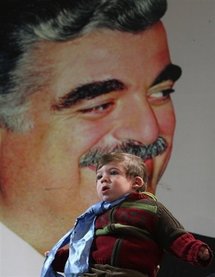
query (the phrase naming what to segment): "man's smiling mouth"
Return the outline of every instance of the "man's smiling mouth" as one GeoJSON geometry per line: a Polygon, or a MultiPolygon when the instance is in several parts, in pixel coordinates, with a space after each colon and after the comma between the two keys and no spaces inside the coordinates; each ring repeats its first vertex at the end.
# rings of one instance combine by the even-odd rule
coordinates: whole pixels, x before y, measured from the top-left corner
{"type": "Polygon", "coordinates": [[[88,167],[91,169],[95,170],[98,161],[101,157],[103,155],[110,152],[122,152],[135,155],[138,156],[145,161],[153,158],[159,155],[160,155],[167,149],[168,145],[167,141],[162,137],[158,137],[158,138],[154,143],[147,145],[142,144],[138,142],[131,140],[127,140],[127,141],[115,146],[110,147],[94,147],[96,148],[90,150],[87,154],[83,155],[80,159],[80,167],[88,167]]]}

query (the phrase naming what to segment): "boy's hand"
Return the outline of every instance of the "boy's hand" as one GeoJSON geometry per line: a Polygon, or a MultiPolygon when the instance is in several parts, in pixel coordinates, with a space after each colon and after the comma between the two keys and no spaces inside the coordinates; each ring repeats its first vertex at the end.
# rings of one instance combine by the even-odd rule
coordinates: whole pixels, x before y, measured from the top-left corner
{"type": "Polygon", "coordinates": [[[198,256],[199,260],[206,261],[210,259],[210,254],[209,249],[205,246],[201,246],[199,251],[198,256]]]}
{"type": "Polygon", "coordinates": [[[45,257],[47,257],[48,256],[50,251],[47,251],[44,253],[45,257]]]}

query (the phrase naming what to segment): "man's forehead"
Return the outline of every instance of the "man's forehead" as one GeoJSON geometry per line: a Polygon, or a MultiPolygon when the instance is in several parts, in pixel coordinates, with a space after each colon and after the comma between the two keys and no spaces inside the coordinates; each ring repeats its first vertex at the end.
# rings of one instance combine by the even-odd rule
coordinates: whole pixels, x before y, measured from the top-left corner
{"type": "MultiPolygon", "coordinates": [[[[74,53],[74,56],[77,57],[77,55],[83,56],[88,55],[88,50],[90,54],[89,58],[93,57],[94,54],[102,59],[106,51],[112,51],[112,53],[126,51],[131,52],[131,40],[135,45],[141,44],[140,41],[142,41],[142,44],[154,44],[157,37],[162,38],[166,42],[165,32],[161,32],[164,30],[162,23],[158,22],[148,29],[138,33],[122,32],[122,31],[98,28],[76,38],[72,38],[64,41],[42,41],[38,43],[45,48],[46,55],[52,55],[53,61],[58,59],[60,60],[64,59],[68,60],[74,53]],[[123,46],[125,47],[118,47],[118,45],[123,46]]],[[[154,45],[151,46],[154,47],[154,45]]]]}
{"type": "MultiPolygon", "coordinates": [[[[56,103],[51,107],[56,110],[60,110],[73,107],[77,104],[84,100],[88,100],[114,91],[121,92],[126,88],[127,84],[134,83],[137,79],[143,82],[143,78],[150,85],[158,84],[158,82],[170,79],[174,81],[178,79],[181,73],[178,66],[168,65],[168,51],[165,45],[166,42],[164,34],[160,35],[159,29],[163,28],[161,24],[156,24],[152,28],[139,34],[123,33],[119,31],[103,30],[99,30],[67,42],[51,42],[48,51],[48,55],[52,64],[53,77],[50,83],[51,89],[54,91],[56,103]],[[144,72],[149,72],[148,67],[152,68],[152,64],[154,60],[145,60],[144,56],[147,55],[148,48],[138,39],[151,32],[152,36],[145,36],[152,39],[151,44],[157,35],[161,37],[161,43],[163,50],[154,46],[157,50],[149,50],[152,51],[167,51],[164,63],[164,68],[160,68],[161,72],[159,73],[159,68],[155,69],[149,69],[153,72],[147,76],[144,72]],[[134,70],[132,63],[135,62],[133,58],[137,59],[138,65],[142,72],[137,74],[139,75],[132,78],[134,70]],[[98,54],[98,51],[90,51],[88,47],[99,49],[101,44],[104,51],[98,54]],[[135,46],[126,42],[128,38],[134,40],[135,46]],[[159,74],[153,74],[157,71],[159,74]],[[110,36],[112,39],[110,43],[110,36]],[[94,61],[94,54],[96,58],[94,61]],[[108,54],[106,57],[105,52],[108,54]]],[[[156,63],[161,67],[162,61],[156,63]]]]}

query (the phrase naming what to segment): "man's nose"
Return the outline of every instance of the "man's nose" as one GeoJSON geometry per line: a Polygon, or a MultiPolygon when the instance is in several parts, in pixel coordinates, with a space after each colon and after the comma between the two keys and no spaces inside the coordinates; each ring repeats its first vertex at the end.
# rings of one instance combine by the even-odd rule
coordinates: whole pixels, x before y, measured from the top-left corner
{"type": "Polygon", "coordinates": [[[141,101],[134,101],[134,103],[130,102],[128,106],[123,109],[118,115],[117,121],[116,119],[113,133],[114,137],[121,141],[130,139],[145,144],[149,144],[153,142],[158,138],[159,134],[159,127],[157,119],[155,114],[152,108],[146,100],[141,103],[141,101]]]}

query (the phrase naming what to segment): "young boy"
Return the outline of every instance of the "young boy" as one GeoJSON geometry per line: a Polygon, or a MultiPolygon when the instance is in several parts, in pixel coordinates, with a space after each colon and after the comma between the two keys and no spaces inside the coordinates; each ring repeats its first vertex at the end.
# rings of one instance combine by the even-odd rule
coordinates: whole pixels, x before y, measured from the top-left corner
{"type": "MultiPolygon", "coordinates": [[[[211,262],[213,255],[211,249],[204,243],[194,238],[193,235],[185,231],[183,227],[172,215],[152,194],[145,192],[147,184],[147,175],[145,166],[142,160],[138,157],[133,155],[122,153],[110,153],[101,157],[97,166],[96,175],[97,192],[99,197],[103,200],[101,206],[110,202],[112,206],[96,213],[93,235],[93,241],[91,239],[89,259],[84,250],[83,250],[76,262],[72,262],[76,254],[82,250],[78,249],[85,239],[75,244],[74,234],[69,233],[66,237],[70,237],[70,246],[66,248],[57,249],[49,263],[55,272],[65,272],[65,276],[118,276],[153,277],[157,275],[157,271],[163,255],[164,250],[171,252],[179,258],[195,265],[206,266],[211,262]],[[85,266],[85,260],[89,265],[89,270],[87,267],[83,270],[82,266],[85,266]],[[81,265],[77,269],[77,262],[81,265]]],[[[45,273],[40,276],[57,276],[45,273]]],[[[48,269],[45,263],[43,272],[48,269]]],[[[73,229],[74,233],[79,232],[73,229]]]]}

